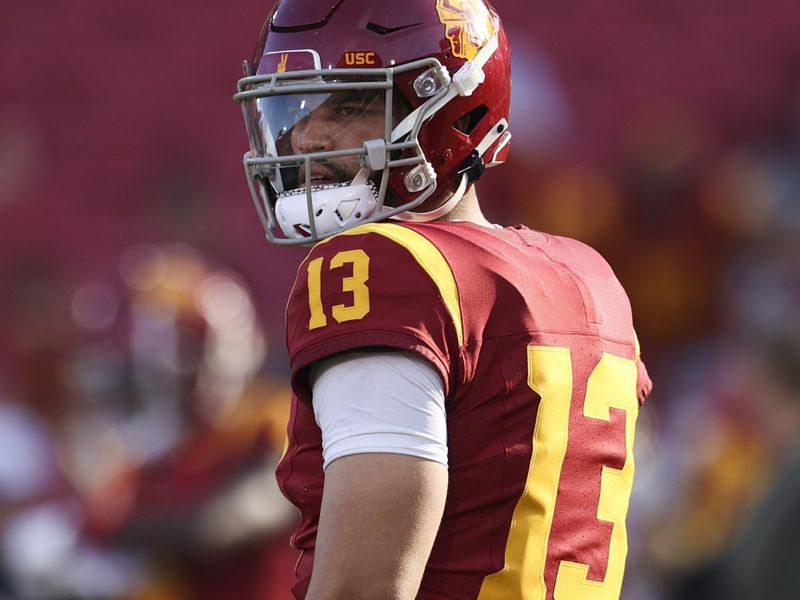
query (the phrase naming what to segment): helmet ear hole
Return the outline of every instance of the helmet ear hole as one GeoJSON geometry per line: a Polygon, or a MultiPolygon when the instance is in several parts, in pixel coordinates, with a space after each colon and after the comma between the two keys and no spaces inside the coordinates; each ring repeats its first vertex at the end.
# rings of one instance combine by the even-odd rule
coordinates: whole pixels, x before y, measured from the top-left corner
{"type": "Polygon", "coordinates": [[[453,124],[453,128],[467,136],[471,135],[471,134],[482,120],[489,112],[488,106],[483,105],[479,105],[461,117],[453,124]]]}

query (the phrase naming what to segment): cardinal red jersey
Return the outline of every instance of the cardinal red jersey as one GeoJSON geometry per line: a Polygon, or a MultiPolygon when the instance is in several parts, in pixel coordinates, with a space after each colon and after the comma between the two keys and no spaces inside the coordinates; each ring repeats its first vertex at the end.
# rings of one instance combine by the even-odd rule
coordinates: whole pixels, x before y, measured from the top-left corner
{"type": "Polygon", "coordinates": [[[466,223],[382,224],[360,226],[316,245],[301,267],[287,308],[287,341],[292,365],[294,397],[287,450],[277,472],[284,493],[301,511],[301,521],[292,541],[303,552],[297,568],[296,598],[304,598],[312,571],[323,484],[321,436],[312,411],[307,367],[319,359],[348,350],[378,347],[412,351],[429,360],[441,375],[446,395],[449,473],[448,500],[417,599],[422,600],[460,599],[499,600],[611,598],[619,596],[627,548],[625,518],[633,479],[633,436],[639,406],[649,392],[650,382],[639,356],[628,299],[607,263],[593,249],[573,240],[547,235],[524,228],[490,229],[466,223]]]}

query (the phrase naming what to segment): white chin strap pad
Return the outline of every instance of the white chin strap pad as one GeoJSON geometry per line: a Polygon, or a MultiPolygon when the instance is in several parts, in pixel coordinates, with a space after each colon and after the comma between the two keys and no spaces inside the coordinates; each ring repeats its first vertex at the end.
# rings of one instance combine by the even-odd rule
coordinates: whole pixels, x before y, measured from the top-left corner
{"type": "MultiPolygon", "coordinates": [[[[318,239],[364,221],[374,214],[377,204],[376,196],[373,187],[367,183],[359,183],[355,181],[351,184],[332,187],[321,186],[317,189],[312,189],[314,223],[318,239]]],[[[303,239],[312,237],[312,232],[305,188],[279,197],[275,207],[275,211],[281,230],[286,237],[292,239],[303,239]]]]}

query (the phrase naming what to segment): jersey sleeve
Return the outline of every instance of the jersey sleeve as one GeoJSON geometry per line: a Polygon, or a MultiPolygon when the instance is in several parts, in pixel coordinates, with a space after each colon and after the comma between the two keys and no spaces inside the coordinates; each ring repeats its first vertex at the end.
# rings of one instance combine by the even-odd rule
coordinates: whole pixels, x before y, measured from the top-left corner
{"type": "Polygon", "coordinates": [[[301,266],[287,306],[287,344],[292,370],[293,387],[301,399],[310,400],[307,367],[316,361],[338,353],[367,348],[388,348],[413,352],[430,361],[441,377],[447,395],[460,372],[460,347],[463,336],[458,288],[452,270],[441,252],[424,236],[402,225],[382,223],[362,226],[316,244],[301,266]]]}

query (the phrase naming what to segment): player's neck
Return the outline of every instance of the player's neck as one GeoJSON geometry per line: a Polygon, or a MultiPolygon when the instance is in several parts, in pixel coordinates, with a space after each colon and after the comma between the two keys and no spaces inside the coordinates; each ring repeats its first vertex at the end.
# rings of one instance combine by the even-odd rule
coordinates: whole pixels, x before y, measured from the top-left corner
{"type": "Polygon", "coordinates": [[[493,224],[486,219],[482,212],[474,186],[471,186],[458,203],[452,210],[438,220],[445,221],[464,221],[487,227],[493,227],[493,224]]]}

